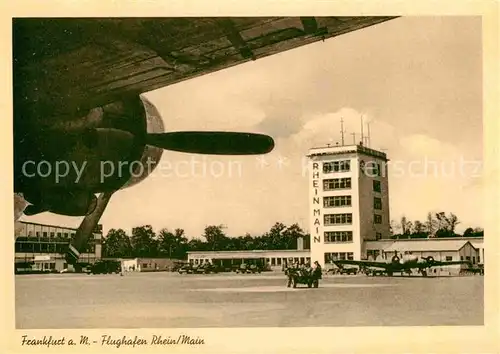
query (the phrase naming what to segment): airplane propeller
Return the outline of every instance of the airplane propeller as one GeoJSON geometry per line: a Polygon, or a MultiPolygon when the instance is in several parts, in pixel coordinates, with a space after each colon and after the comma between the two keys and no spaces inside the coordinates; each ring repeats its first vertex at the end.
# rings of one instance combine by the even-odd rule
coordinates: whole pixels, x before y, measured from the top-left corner
{"type": "MultiPolygon", "coordinates": [[[[274,147],[274,140],[267,135],[236,132],[205,132],[188,131],[184,132],[178,132],[151,134],[146,135],[146,144],[168,150],[191,153],[222,155],[245,155],[264,154],[270,152],[274,147]]],[[[73,240],[66,255],[67,263],[74,264],[78,262],[80,251],[101,217],[110,199],[115,191],[101,193],[99,197],[94,203],[93,208],[89,209],[73,240]]],[[[134,137],[131,133],[116,129],[100,128],[89,131],[86,137],[89,144],[99,144],[101,148],[120,145],[128,146],[134,137]]]]}
{"type": "Polygon", "coordinates": [[[270,152],[274,147],[274,142],[272,138],[266,135],[250,133],[232,132],[216,132],[194,131],[183,131],[179,132],[174,132],[154,134],[148,134],[146,140],[147,144],[168,150],[190,153],[222,155],[245,155],[264,154],[270,152]]]}

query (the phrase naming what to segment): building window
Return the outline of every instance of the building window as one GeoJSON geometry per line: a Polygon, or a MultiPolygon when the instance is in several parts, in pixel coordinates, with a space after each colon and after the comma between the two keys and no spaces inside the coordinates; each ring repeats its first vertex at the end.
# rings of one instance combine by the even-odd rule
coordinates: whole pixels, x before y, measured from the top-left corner
{"type": "Polygon", "coordinates": [[[58,232],[57,234],[57,238],[61,238],[62,236],[61,232],[58,232]]]}
{"type": "Polygon", "coordinates": [[[331,263],[339,259],[339,256],[337,252],[332,253],[330,252],[326,252],[328,253],[324,253],[324,259],[325,263],[331,263]]]}
{"type": "Polygon", "coordinates": [[[452,261],[452,258],[454,257],[450,256],[446,256],[445,261],[452,261]]]}
{"type": "Polygon", "coordinates": [[[377,210],[381,210],[382,208],[382,199],[380,198],[375,197],[374,200],[374,209],[377,210]]]}
{"type": "Polygon", "coordinates": [[[54,232],[50,232],[50,237],[53,238],[54,238],[55,234],[54,232]]]}
{"type": "Polygon", "coordinates": [[[74,238],[75,237],[75,233],[71,233],[71,237],[74,238]]]}
{"type": "Polygon", "coordinates": [[[353,232],[351,231],[335,231],[331,232],[326,232],[324,233],[325,243],[335,243],[348,242],[352,242],[353,240],[353,232]]]}
{"type": "Polygon", "coordinates": [[[68,233],[64,233],[64,238],[68,238],[69,234],[68,233]]]}
{"type": "Polygon", "coordinates": [[[324,215],[324,225],[326,226],[330,225],[347,224],[352,224],[352,214],[350,213],[346,213],[342,214],[328,214],[324,215]]]}
{"type": "Polygon", "coordinates": [[[351,196],[333,196],[329,197],[324,197],[323,199],[325,208],[334,207],[338,207],[351,206],[351,196]]]}
{"type": "Polygon", "coordinates": [[[369,176],[372,177],[380,177],[381,175],[381,166],[380,164],[373,161],[371,161],[367,163],[365,168],[367,171],[369,176]]]}
{"type": "Polygon", "coordinates": [[[378,232],[376,234],[376,240],[378,240],[382,239],[382,234],[378,232]]]}
{"type": "Polygon", "coordinates": [[[324,253],[324,262],[327,263],[332,263],[333,261],[340,260],[353,260],[353,252],[335,252],[331,253],[327,252],[328,253],[324,253]]]}
{"type": "Polygon", "coordinates": [[[377,224],[381,224],[382,222],[382,216],[377,214],[374,214],[374,223],[377,224]]]}
{"type": "Polygon", "coordinates": [[[381,192],[381,182],[376,180],[373,180],[373,191],[377,192],[381,192]]]}
{"type": "Polygon", "coordinates": [[[477,257],[477,261],[480,265],[480,257],[479,254],[477,257]]]}
{"type": "Polygon", "coordinates": [[[367,258],[370,260],[376,260],[379,255],[379,250],[367,250],[367,258]]]}
{"type": "Polygon", "coordinates": [[[349,172],[350,170],[350,160],[343,160],[341,161],[337,161],[327,162],[323,163],[323,173],[342,172],[349,172]]]}
{"type": "Polygon", "coordinates": [[[351,187],[351,178],[337,178],[335,179],[327,179],[323,180],[323,190],[326,191],[341,189],[350,189],[351,187]]]}
{"type": "Polygon", "coordinates": [[[472,263],[475,264],[476,264],[476,259],[474,258],[477,258],[473,256],[472,259],[472,263]]]}

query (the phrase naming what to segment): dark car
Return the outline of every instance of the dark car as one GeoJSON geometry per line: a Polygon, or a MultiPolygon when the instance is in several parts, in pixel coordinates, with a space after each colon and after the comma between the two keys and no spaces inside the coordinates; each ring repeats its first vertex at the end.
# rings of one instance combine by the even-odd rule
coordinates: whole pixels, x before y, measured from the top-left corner
{"type": "Polygon", "coordinates": [[[193,274],[195,269],[192,264],[187,264],[182,266],[176,271],[180,274],[193,274]]]}
{"type": "Polygon", "coordinates": [[[117,274],[121,273],[121,262],[117,261],[107,260],[101,260],[93,264],[90,268],[90,273],[93,274],[110,274],[114,273],[117,274]]]}

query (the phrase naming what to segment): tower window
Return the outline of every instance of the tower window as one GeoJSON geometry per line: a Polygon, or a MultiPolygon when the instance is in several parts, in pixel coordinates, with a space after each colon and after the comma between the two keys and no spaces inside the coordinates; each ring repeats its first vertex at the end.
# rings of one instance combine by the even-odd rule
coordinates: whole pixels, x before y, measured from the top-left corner
{"type": "Polygon", "coordinates": [[[326,191],[340,189],[350,189],[351,187],[351,178],[337,178],[335,179],[327,179],[323,180],[323,190],[326,191]]]}
{"type": "Polygon", "coordinates": [[[348,224],[352,224],[352,214],[350,213],[345,213],[341,214],[330,214],[324,215],[324,225],[326,226],[331,225],[348,224]]]}
{"type": "Polygon", "coordinates": [[[338,207],[351,206],[351,196],[334,196],[330,197],[324,197],[323,199],[325,208],[334,207],[338,207]]]}
{"type": "Polygon", "coordinates": [[[377,192],[381,192],[381,182],[377,180],[373,180],[373,191],[377,192]]]}
{"type": "Polygon", "coordinates": [[[350,170],[350,160],[343,160],[341,161],[337,161],[327,162],[323,163],[323,173],[344,172],[349,172],[350,170]]]}
{"type": "Polygon", "coordinates": [[[351,231],[335,231],[331,232],[325,232],[324,235],[325,239],[325,243],[333,243],[352,242],[353,240],[353,232],[351,231]]]}

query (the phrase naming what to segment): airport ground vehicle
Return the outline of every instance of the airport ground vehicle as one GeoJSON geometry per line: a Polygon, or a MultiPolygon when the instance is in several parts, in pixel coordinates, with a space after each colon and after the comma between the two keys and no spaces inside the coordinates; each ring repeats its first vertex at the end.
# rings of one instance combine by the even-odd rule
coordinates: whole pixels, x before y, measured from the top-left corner
{"type": "Polygon", "coordinates": [[[290,287],[296,288],[298,284],[306,284],[310,289],[311,287],[318,288],[319,286],[319,279],[321,279],[321,273],[313,270],[301,269],[290,268],[285,271],[288,278],[288,282],[287,286],[290,287]]]}
{"type": "Polygon", "coordinates": [[[192,265],[188,264],[184,265],[177,269],[177,270],[179,274],[193,274],[194,270],[192,265]]]}
{"type": "Polygon", "coordinates": [[[100,260],[102,261],[98,261],[89,267],[86,269],[88,269],[90,274],[113,274],[111,273],[119,274],[121,271],[121,262],[117,261],[109,260],[100,260]]]}

